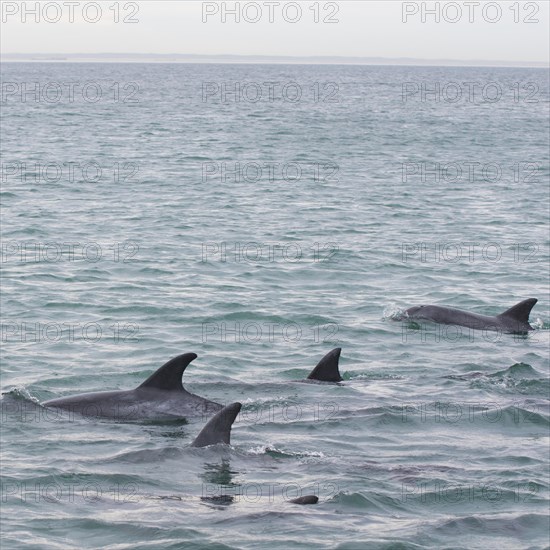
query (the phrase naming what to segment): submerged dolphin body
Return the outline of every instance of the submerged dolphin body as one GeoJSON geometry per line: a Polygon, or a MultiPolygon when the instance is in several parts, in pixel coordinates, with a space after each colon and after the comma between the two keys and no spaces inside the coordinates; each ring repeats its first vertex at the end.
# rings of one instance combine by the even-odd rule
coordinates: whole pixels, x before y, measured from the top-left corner
{"type": "Polygon", "coordinates": [[[529,323],[529,315],[531,310],[538,301],[534,297],[523,301],[510,308],[501,314],[496,316],[489,316],[468,312],[458,309],[434,305],[417,306],[407,309],[405,319],[431,321],[437,323],[464,326],[469,328],[487,330],[501,331],[509,333],[524,333],[534,330],[529,323]]]}
{"type": "Polygon", "coordinates": [[[223,408],[211,418],[190,446],[195,447],[204,447],[209,445],[222,444],[230,444],[231,427],[241,409],[241,403],[235,402],[223,408]]]}
{"type": "Polygon", "coordinates": [[[308,380],[312,380],[326,382],[339,382],[343,380],[339,371],[339,361],[341,350],[341,348],[335,348],[325,355],[307,377],[308,380]]]}
{"type": "Polygon", "coordinates": [[[319,500],[318,496],[312,495],[305,495],[307,496],[302,496],[288,501],[291,503],[303,505],[317,504],[319,500]]]}
{"type": "Polygon", "coordinates": [[[46,407],[61,409],[87,416],[110,418],[124,421],[147,420],[166,420],[199,416],[220,411],[221,405],[191,393],[184,389],[181,378],[186,368],[198,355],[192,353],[187,353],[178,356],[165,363],[137,388],[130,390],[122,390],[79,394],[47,401],[42,404],[46,407]]]}

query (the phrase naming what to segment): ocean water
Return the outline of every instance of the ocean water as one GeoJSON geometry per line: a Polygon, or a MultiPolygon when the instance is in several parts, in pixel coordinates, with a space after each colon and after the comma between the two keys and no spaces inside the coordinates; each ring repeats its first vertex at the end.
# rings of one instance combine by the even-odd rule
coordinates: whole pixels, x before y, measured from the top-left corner
{"type": "Polygon", "coordinates": [[[5,549],[249,549],[268,548],[379,549],[536,549],[549,547],[549,164],[548,73],[543,69],[356,66],[46,63],[7,63],[2,67],[2,540],[5,549]],[[206,417],[179,422],[127,422],[61,415],[40,407],[41,401],[74,393],[135,387],[169,358],[188,351],[199,354],[182,378],[187,389],[221,403],[243,402],[229,447],[189,448],[206,417]],[[528,296],[539,298],[530,318],[535,331],[521,336],[396,321],[405,308],[424,303],[444,304],[494,316],[528,296]],[[341,346],[341,385],[301,383],[325,352],[341,346]],[[298,506],[288,501],[298,495],[318,494],[317,506],[298,506]]]}

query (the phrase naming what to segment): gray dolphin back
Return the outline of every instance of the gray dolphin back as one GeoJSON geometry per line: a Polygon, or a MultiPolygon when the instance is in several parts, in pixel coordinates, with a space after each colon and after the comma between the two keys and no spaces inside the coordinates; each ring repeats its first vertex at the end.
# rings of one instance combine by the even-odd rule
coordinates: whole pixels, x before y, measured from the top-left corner
{"type": "Polygon", "coordinates": [[[509,333],[525,333],[529,331],[534,330],[529,323],[529,315],[532,309],[537,302],[536,298],[530,298],[522,301],[497,316],[489,316],[465,311],[458,309],[435,305],[417,306],[408,309],[406,312],[407,317],[413,319],[423,319],[437,323],[450,324],[483,330],[503,330],[509,333]]]}
{"type": "Polygon", "coordinates": [[[339,371],[339,361],[341,350],[341,348],[335,348],[325,355],[311,372],[307,379],[330,382],[338,382],[343,380],[339,371]]]}
{"type": "Polygon", "coordinates": [[[153,373],[137,388],[130,390],[123,390],[95,392],[68,396],[47,401],[42,404],[46,407],[55,407],[88,416],[112,418],[125,421],[132,421],[141,419],[160,420],[189,417],[220,410],[223,406],[186,391],[182,383],[182,375],[189,364],[198,356],[194,353],[186,353],[171,359],[153,373]]]}
{"type": "Polygon", "coordinates": [[[225,407],[213,416],[204,427],[191,445],[193,447],[203,447],[220,443],[229,444],[230,440],[231,428],[237,416],[241,409],[241,403],[235,402],[225,407]]]}

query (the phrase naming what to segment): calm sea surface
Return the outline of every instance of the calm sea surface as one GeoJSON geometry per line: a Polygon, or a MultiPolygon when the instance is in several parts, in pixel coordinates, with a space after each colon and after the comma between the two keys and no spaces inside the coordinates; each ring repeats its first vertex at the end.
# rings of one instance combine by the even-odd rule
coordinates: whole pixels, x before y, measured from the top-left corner
{"type": "Polygon", "coordinates": [[[540,69],[357,66],[11,63],[2,68],[2,531],[5,549],[258,549],[262,548],[385,549],[541,549],[549,545],[549,163],[548,74],[540,69]],[[243,402],[229,448],[189,448],[206,418],[170,423],[119,422],[58,415],[37,405],[47,399],[81,392],[133,388],[168,359],[186,351],[199,356],[183,376],[187,389],[221,403],[243,402]],[[410,325],[394,320],[408,306],[434,302],[494,316],[529,296],[540,299],[530,315],[535,331],[524,337],[430,325],[410,325]],[[340,385],[301,384],[320,358],[333,347],[342,347],[340,385]],[[297,506],[288,501],[301,494],[319,495],[317,506],[297,506]]]}

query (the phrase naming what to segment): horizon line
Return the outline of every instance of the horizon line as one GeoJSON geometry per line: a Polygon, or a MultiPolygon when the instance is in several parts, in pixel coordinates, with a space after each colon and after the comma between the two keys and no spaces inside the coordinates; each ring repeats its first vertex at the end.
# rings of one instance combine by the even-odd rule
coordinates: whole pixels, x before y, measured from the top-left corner
{"type": "Polygon", "coordinates": [[[33,53],[7,52],[0,54],[0,61],[52,61],[61,62],[79,59],[86,63],[92,60],[102,60],[106,62],[119,62],[119,60],[146,60],[151,63],[169,60],[176,62],[194,62],[201,61],[211,63],[229,63],[234,62],[249,63],[259,63],[263,61],[274,63],[317,64],[396,65],[478,66],[499,67],[518,67],[549,68],[549,61],[528,61],[454,59],[436,58],[394,57],[359,56],[307,55],[292,56],[284,55],[240,54],[193,54],[171,53],[142,53],[128,52],[118,53],[112,52],[90,53],[33,53]]]}

